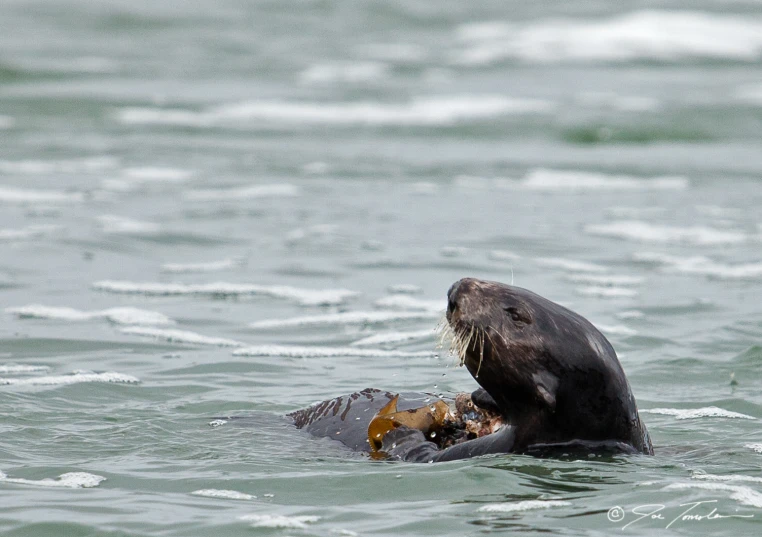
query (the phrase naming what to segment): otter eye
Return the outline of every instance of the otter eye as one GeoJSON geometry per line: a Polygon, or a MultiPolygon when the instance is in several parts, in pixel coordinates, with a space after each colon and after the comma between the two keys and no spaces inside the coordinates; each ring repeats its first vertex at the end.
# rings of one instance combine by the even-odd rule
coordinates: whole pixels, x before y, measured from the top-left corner
{"type": "Polygon", "coordinates": [[[519,323],[531,324],[531,319],[524,313],[518,309],[514,307],[507,307],[503,309],[511,318],[514,322],[519,323]]]}

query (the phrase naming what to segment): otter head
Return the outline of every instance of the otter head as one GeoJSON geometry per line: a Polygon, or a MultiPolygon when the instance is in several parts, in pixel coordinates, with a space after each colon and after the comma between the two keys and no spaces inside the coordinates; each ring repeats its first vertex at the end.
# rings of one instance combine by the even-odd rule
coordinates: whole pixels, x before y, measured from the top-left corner
{"type": "Polygon", "coordinates": [[[576,422],[581,416],[603,434],[621,391],[629,389],[613,348],[601,333],[583,317],[528,290],[495,282],[464,278],[455,283],[448,292],[447,322],[453,333],[453,348],[474,378],[492,397],[503,415],[514,424],[529,420],[555,423],[560,438],[574,434],[572,430],[565,432],[567,420],[576,422]]]}

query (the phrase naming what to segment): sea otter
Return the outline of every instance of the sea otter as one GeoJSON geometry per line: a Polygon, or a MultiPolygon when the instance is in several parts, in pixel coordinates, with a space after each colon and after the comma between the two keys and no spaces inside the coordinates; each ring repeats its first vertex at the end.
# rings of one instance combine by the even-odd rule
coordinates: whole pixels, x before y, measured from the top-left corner
{"type": "Polygon", "coordinates": [[[577,451],[608,451],[653,454],[651,441],[620,363],[611,344],[591,323],[578,314],[526,289],[495,282],[464,277],[448,290],[447,329],[451,332],[454,351],[481,387],[454,409],[424,394],[398,394],[370,389],[324,402],[290,414],[296,426],[315,435],[333,438],[358,451],[368,452],[378,457],[418,462],[434,462],[460,459],[489,454],[510,453],[538,454],[577,451]]]}

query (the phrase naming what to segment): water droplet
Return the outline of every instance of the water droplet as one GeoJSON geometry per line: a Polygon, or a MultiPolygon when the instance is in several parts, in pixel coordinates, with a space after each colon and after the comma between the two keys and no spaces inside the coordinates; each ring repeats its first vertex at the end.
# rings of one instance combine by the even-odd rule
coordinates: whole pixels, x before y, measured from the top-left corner
{"type": "Polygon", "coordinates": [[[438,387],[439,386],[435,384],[434,387],[434,389],[437,389],[438,387]]]}
{"type": "Polygon", "coordinates": [[[381,436],[381,433],[377,433],[376,436],[376,438],[381,438],[382,434],[381,436]]]}

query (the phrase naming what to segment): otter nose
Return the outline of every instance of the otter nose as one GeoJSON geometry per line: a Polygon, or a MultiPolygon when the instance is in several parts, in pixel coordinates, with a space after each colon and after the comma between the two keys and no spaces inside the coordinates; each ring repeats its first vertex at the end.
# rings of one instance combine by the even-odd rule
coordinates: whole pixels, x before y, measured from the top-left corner
{"type": "Polygon", "coordinates": [[[476,287],[478,287],[478,281],[472,278],[464,278],[454,283],[447,292],[448,302],[447,313],[451,315],[453,313],[458,309],[459,302],[463,296],[471,291],[476,287]]]}

